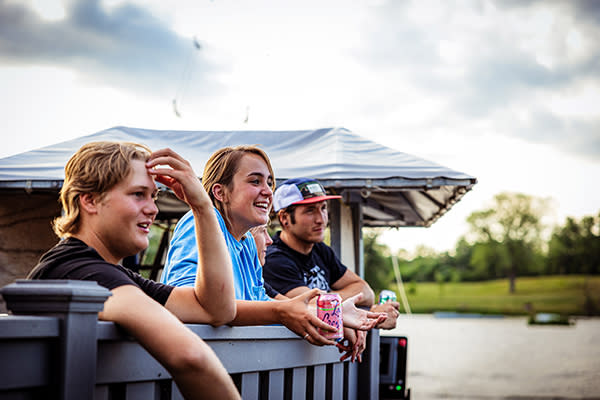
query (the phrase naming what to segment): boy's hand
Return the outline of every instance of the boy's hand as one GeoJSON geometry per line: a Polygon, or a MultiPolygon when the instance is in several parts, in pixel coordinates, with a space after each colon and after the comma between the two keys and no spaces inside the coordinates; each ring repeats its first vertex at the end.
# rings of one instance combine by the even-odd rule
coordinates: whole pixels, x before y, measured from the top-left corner
{"type": "Polygon", "coordinates": [[[153,152],[146,164],[149,173],[155,177],[155,180],[165,185],[171,189],[179,199],[185,202],[192,208],[199,208],[211,206],[211,202],[200,181],[194,172],[189,162],[172,150],[167,148],[153,152]],[[155,167],[162,166],[159,168],[155,167]]]}

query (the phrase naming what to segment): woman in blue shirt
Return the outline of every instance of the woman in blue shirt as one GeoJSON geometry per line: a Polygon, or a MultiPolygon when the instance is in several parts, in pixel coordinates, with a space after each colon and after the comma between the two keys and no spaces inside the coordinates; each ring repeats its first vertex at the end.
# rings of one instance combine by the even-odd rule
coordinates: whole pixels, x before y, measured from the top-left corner
{"type": "MultiPolygon", "coordinates": [[[[230,324],[242,325],[282,324],[311,343],[317,345],[331,345],[335,343],[318,333],[318,328],[331,331],[335,330],[317,318],[313,309],[308,307],[309,301],[320,293],[317,288],[290,300],[281,295],[282,300],[272,301],[266,292],[262,276],[262,270],[253,236],[248,232],[252,227],[267,224],[271,210],[274,185],[274,176],[270,161],[265,152],[256,146],[238,146],[223,148],[215,152],[208,160],[203,173],[202,183],[212,202],[232,260],[237,311],[236,317],[230,324]]],[[[178,223],[174,231],[161,280],[165,283],[176,286],[187,286],[193,284],[198,256],[194,229],[193,216],[189,212],[178,223]]],[[[353,307],[356,318],[352,319],[353,315],[349,315],[348,323],[364,329],[372,328],[372,321],[380,315],[363,312],[353,307]]]]}

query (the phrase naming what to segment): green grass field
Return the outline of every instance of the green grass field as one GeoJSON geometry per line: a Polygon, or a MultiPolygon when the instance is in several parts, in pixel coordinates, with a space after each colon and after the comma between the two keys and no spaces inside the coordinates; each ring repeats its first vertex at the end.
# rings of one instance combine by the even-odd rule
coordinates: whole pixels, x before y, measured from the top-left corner
{"type": "MultiPolygon", "coordinates": [[[[508,280],[499,280],[482,282],[440,283],[405,283],[405,288],[410,306],[413,313],[431,313],[437,311],[450,311],[474,313],[514,315],[524,315],[528,313],[525,305],[530,302],[535,312],[549,312],[567,315],[600,315],[600,276],[549,276],[539,277],[516,278],[516,291],[513,295],[508,292],[509,284],[508,280]]],[[[391,287],[391,289],[397,292],[397,288],[391,287]]]]}

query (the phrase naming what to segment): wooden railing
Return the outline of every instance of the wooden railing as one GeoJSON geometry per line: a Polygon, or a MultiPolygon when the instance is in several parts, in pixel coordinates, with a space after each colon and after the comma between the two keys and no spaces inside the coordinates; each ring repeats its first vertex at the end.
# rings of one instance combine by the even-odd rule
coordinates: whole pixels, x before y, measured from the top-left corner
{"type": "MultiPolygon", "coordinates": [[[[153,400],[181,399],[182,397],[167,371],[135,341],[113,323],[98,321],[97,316],[110,292],[94,282],[72,281],[26,281],[22,280],[0,289],[11,315],[0,316],[0,399],[51,399],[70,400],[93,399],[153,400]]],[[[368,336],[368,346],[361,363],[338,362],[340,355],[335,347],[319,347],[310,345],[282,326],[216,327],[188,323],[189,328],[205,340],[215,352],[233,379],[244,399],[377,399],[379,375],[379,332],[373,329],[368,336]]]]}

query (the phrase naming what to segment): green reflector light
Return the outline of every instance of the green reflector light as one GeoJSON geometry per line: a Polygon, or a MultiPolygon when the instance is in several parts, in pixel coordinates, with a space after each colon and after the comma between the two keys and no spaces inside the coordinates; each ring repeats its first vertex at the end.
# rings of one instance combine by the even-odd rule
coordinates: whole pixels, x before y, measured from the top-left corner
{"type": "Polygon", "coordinates": [[[398,391],[402,390],[402,386],[401,385],[397,385],[396,388],[397,392],[398,391]]]}

